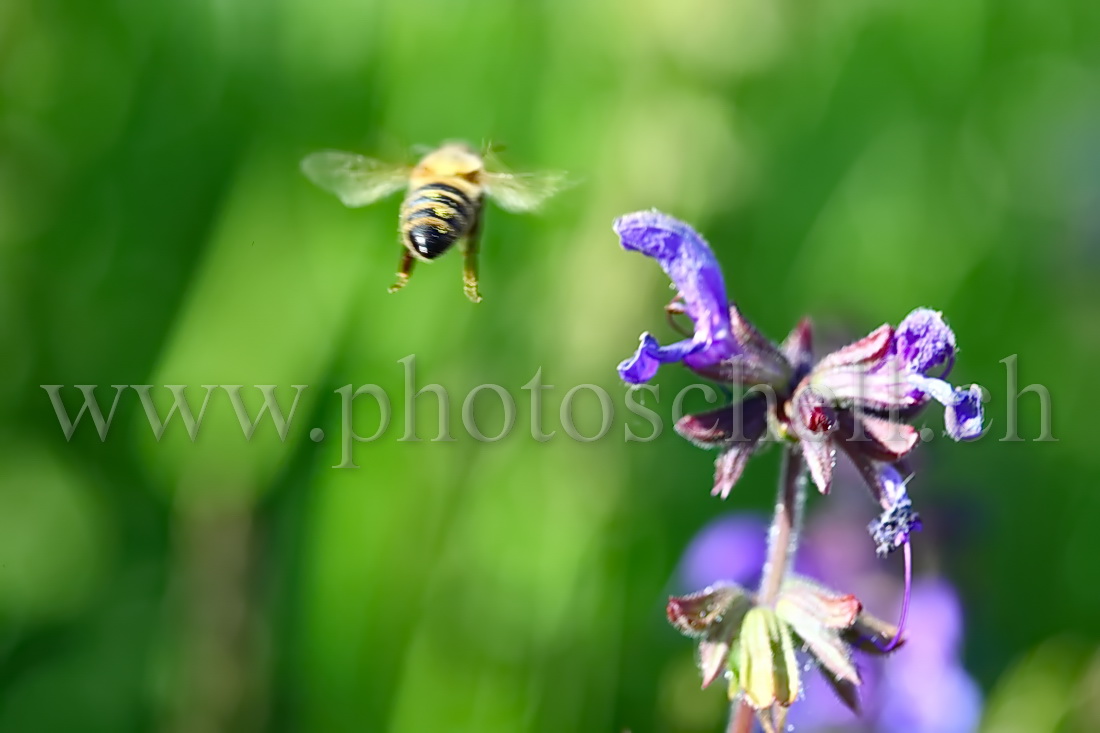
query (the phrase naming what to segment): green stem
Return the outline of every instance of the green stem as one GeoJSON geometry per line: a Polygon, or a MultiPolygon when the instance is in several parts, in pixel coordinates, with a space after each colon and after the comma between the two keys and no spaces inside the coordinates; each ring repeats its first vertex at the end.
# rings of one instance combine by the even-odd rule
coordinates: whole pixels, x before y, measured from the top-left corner
{"type": "Polygon", "coordinates": [[[752,728],[755,717],[755,713],[752,707],[744,702],[735,702],[731,711],[730,722],[726,733],[751,733],[752,728]]]}
{"type": "MultiPolygon", "coordinates": [[[[790,446],[785,449],[781,462],[775,513],[769,530],[767,558],[757,599],[759,605],[770,606],[774,604],[787,574],[793,562],[801,528],[801,517],[805,499],[806,490],[801,453],[796,446],[790,446]]],[[[752,707],[742,701],[733,703],[727,733],[751,733],[755,716],[752,707]]]]}
{"type": "Polygon", "coordinates": [[[786,576],[793,562],[801,528],[801,517],[806,491],[801,453],[794,446],[786,448],[781,462],[775,513],[769,532],[767,558],[757,599],[759,604],[769,606],[774,604],[786,576]]]}

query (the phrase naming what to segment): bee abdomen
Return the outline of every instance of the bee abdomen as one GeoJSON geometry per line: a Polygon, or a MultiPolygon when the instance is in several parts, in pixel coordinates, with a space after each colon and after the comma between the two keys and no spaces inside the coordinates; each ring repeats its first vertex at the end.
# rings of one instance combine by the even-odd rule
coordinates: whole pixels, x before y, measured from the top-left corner
{"type": "Polygon", "coordinates": [[[476,215],[475,205],[467,194],[458,187],[443,183],[429,183],[410,191],[402,207],[402,232],[408,247],[427,259],[438,257],[467,232],[476,215]]]}

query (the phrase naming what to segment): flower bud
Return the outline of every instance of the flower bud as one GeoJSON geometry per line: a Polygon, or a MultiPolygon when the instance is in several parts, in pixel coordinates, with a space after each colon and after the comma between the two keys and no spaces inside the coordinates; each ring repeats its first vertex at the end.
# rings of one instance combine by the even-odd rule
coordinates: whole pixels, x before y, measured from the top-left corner
{"type": "Polygon", "coordinates": [[[752,606],[752,597],[736,584],[720,583],[699,592],[686,596],[670,598],[666,610],[669,622],[687,636],[700,637],[698,649],[698,660],[702,678],[702,687],[706,687],[725,671],[732,647],[745,615],[752,606]]]}
{"type": "Polygon", "coordinates": [[[739,688],[748,703],[758,711],[778,705],[786,708],[797,699],[800,688],[800,672],[789,627],[779,619],[774,610],[763,607],[755,607],[745,615],[739,638],[740,653],[738,662],[739,688]]]}

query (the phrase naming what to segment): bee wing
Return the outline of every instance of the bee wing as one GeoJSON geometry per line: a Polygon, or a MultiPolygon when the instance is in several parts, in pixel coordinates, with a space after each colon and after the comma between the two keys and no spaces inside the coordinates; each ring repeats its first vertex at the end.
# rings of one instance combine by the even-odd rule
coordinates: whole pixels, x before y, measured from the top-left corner
{"type": "Polygon", "coordinates": [[[336,195],[347,207],[363,207],[393,193],[407,185],[409,172],[407,167],[391,165],[353,153],[329,150],[313,153],[305,157],[301,163],[302,172],[317,186],[336,195]]]}
{"type": "Polygon", "coordinates": [[[531,211],[538,208],[546,199],[569,186],[565,172],[548,172],[518,174],[495,172],[484,173],[483,184],[488,195],[495,199],[502,208],[515,213],[531,211]]]}

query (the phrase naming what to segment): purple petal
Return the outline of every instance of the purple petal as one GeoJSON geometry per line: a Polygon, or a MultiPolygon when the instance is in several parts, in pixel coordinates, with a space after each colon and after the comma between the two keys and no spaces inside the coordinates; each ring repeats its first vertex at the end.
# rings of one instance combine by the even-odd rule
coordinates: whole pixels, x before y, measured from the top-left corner
{"type": "Polygon", "coordinates": [[[901,357],[909,371],[926,376],[931,369],[944,365],[940,377],[946,377],[954,362],[956,347],[955,336],[943,319],[940,313],[924,308],[913,310],[900,324],[894,334],[892,350],[901,357]]]}
{"type": "Polygon", "coordinates": [[[656,259],[675,285],[684,302],[684,309],[695,325],[694,343],[700,348],[685,352],[682,358],[689,367],[702,368],[716,364],[741,352],[731,332],[727,297],[721,271],[715,256],[705,241],[688,225],[668,215],[655,211],[644,211],[626,215],[616,220],[613,227],[625,249],[636,251],[656,259]]]}
{"type": "Polygon", "coordinates": [[[967,388],[956,388],[944,380],[910,374],[909,381],[912,386],[945,406],[945,426],[949,435],[957,441],[973,439],[980,436],[982,429],[983,416],[982,403],[982,391],[979,385],[972,385],[967,388]]]}
{"type": "Polygon", "coordinates": [[[878,482],[882,490],[883,501],[891,505],[895,504],[904,499],[907,499],[906,481],[893,465],[885,464],[877,470],[878,478],[878,482]]]}
{"type": "Polygon", "coordinates": [[[980,436],[982,432],[983,415],[982,402],[982,389],[977,385],[972,385],[964,391],[960,388],[955,393],[956,402],[945,410],[945,426],[949,435],[957,441],[974,439],[980,436]]]}
{"type": "Polygon", "coordinates": [[[950,383],[940,379],[927,377],[911,373],[908,378],[909,384],[919,391],[946,406],[954,405],[956,401],[955,389],[950,383]]]}
{"type": "Polygon", "coordinates": [[[912,508],[912,504],[907,493],[905,481],[891,464],[882,464],[877,471],[877,482],[881,491],[880,501],[883,507],[882,514],[868,525],[868,529],[876,545],[877,555],[885,556],[902,547],[909,539],[911,534],[923,528],[919,515],[912,508]]]}
{"type": "Polygon", "coordinates": [[[646,382],[654,376],[660,364],[681,361],[688,355],[700,349],[704,344],[686,340],[662,347],[650,333],[643,333],[639,345],[633,356],[619,364],[618,369],[621,378],[628,383],[637,384],[646,382]]]}

